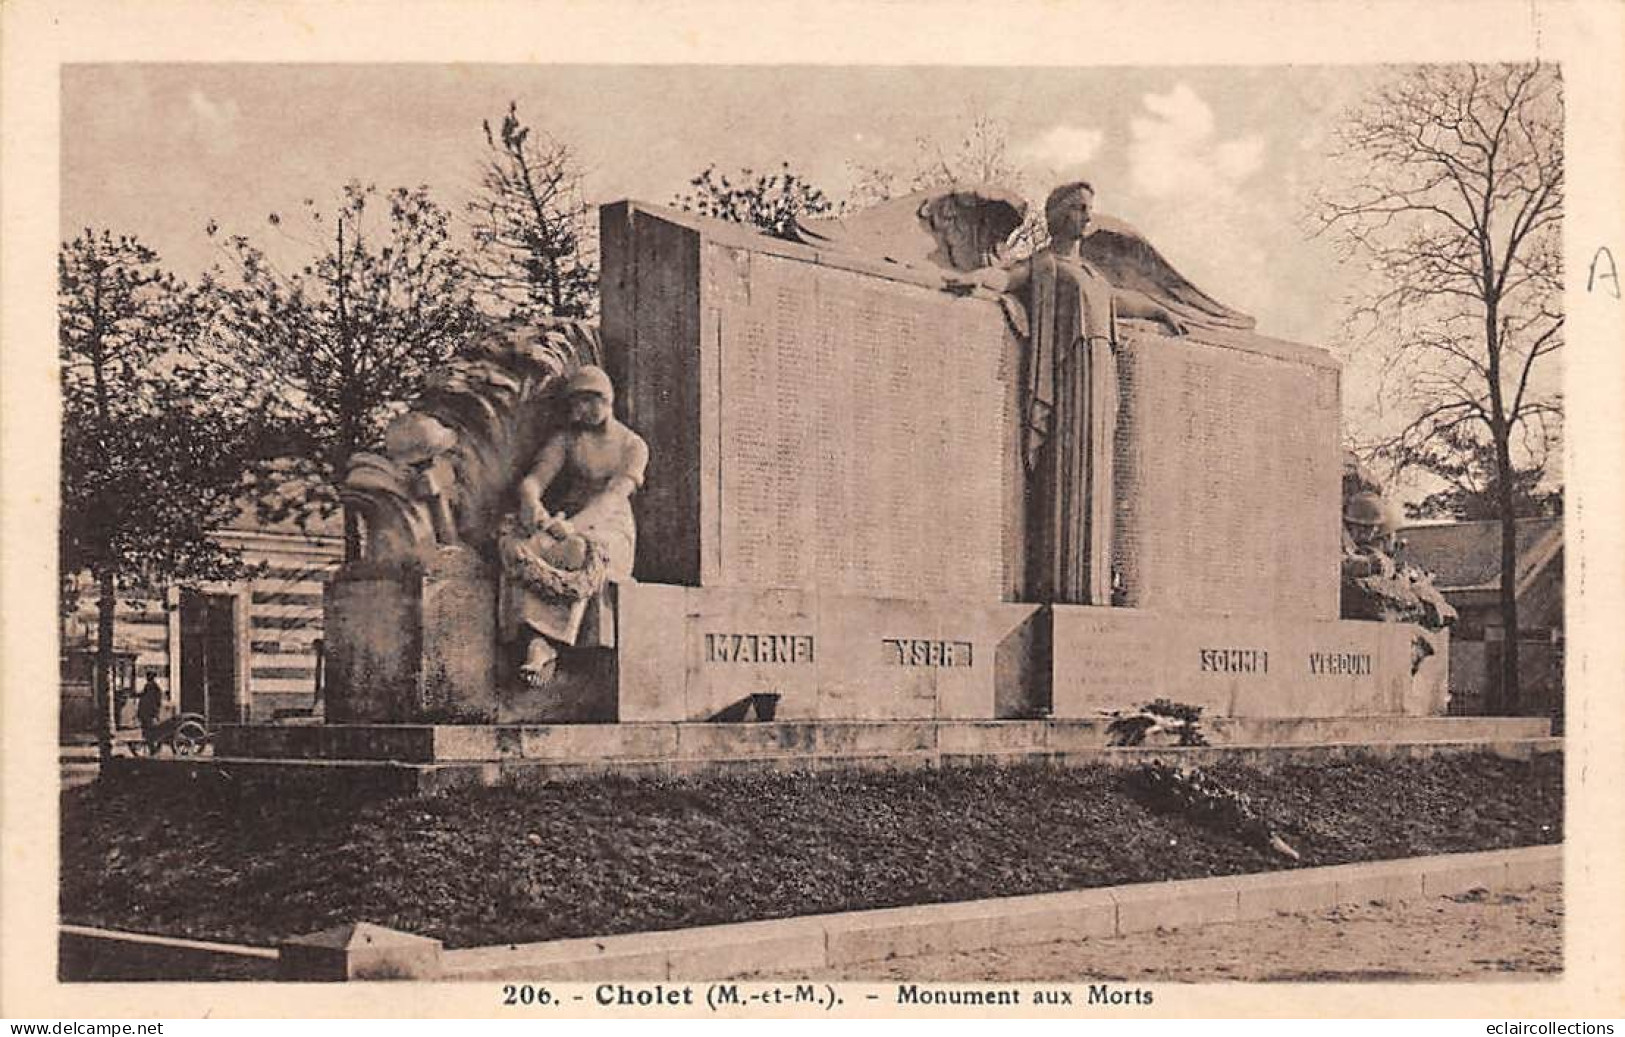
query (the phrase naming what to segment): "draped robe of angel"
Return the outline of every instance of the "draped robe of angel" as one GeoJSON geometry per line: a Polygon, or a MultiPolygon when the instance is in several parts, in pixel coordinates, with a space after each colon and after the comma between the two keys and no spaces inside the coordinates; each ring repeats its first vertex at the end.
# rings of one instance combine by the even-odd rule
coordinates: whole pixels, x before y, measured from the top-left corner
{"type": "Polygon", "coordinates": [[[1024,338],[1021,448],[1029,479],[1027,525],[1027,596],[1035,600],[1103,605],[1112,603],[1114,443],[1120,392],[1117,366],[1118,332],[1123,318],[1151,320],[1177,335],[1196,327],[1241,329],[1251,327],[1252,319],[1222,306],[1185,280],[1135,231],[1118,221],[1092,219],[1085,205],[1076,236],[1052,225],[1052,244],[1007,268],[1003,287],[1025,318],[1024,338]]]}
{"type": "Polygon", "coordinates": [[[1023,344],[1020,447],[1027,472],[1024,599],[1102,605],[1112,602],[1113,450],[1119,395],[1116,355],[1120,319],[1150,319],[1177,335],[1193,328],[1239,332],[1253,328],[1254,319],[1217,302],[1179,274],[1141,234],[1123,222],[1092,214],[1093,191],[1080,183],[1056,189],[1045,208],[1051,244],[1005,267],[989,267],[1003,241],[1021,224],[1027,205],[1016,193],[996,185],[955,185],[887,201],[856,215],[796,225],[796,237],[817,247],[861,253],[902,265],[946,270],[944,288],[958,293],[979,286],[1001,293],[1005,312],[1023,344]]]}

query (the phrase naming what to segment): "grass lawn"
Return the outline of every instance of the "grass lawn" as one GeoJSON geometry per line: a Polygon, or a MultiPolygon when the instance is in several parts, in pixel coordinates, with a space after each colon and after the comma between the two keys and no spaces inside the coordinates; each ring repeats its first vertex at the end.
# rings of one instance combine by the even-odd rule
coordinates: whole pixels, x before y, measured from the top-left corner
{"type": "Polygon", "coordinates": [[[61,912],[64,922],[261,945],[347,921],[367,921],[440,938],[453,947],[671,928],[787,916],[1558,842],[1562,839],[1562,756],[1554,753],[1524,763],[1483,755],[1285,766],[1267,773],[1231,764],[1210,772],[1246,795],[1303,857],[1297,864],[1180,817],[1154,813],[1125,789],[1125,772],[1099,766],[1063,770],[1033,766],[878,774],[752,774],[669,780],[596,780],[536,788],[472,788],[431,797],[387,800],[272,800],[156,777],[63,793],[61,912]]]}

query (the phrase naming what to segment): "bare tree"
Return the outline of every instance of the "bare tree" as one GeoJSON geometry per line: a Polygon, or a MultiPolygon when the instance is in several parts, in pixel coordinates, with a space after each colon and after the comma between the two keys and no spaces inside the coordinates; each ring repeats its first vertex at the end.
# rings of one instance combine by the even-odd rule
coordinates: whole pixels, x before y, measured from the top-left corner
{"type": "MultiPolygon", "coordinates": [[[[907,194],[955,184],[999,184],[1026,195],[1030,185],[1010,153],[1008,132],[1002,123],[985,113],[971,112],[964,132],[951,142],[924,136],[916,137],[913,157],[908,164],[892,166],[849,165],[855,180],[848,207],[860,208],[907,194]]],[[[1031,205],[1021,226],[1015,231],[1006,247],[1011,254],[1024,254],[1044,245],[1047,239],[1041,205],[1031,205]]]]}
{"type": "Polygon", "coordinates": [[[1362,340],[1383,352],[1384,384],[1393,387],[1405,421],[1370,445],[1397,469],[1448,466],[1453,455],[1487,446],[1501,527],[1500,609],[1506,641],[1502,658],[1500,707],[1512,711],[1519,705],[1516,534],[1517,456],[1541,465],[1561,428],[1561,399],[1544,388],[1543,361],[1563,344],[1560,226],[1564,201],[1563,111],[1559,71],[1539,64],[1426,66],[1397,77],[1344,117],[1332,155],[1338,179],[1317,193],[1314,210],[1320,229],[1335,234],[1350,258],[1364,262],[1373,287],[1353,312],[1362,340]]]}
{"type": "Polygon", "coordinates": [[[592,213],[583,196],[580,170],[568,146],[544,134],[537,135],[519,119],[516,103],[512,102],[496,130],[488,120],[482,123],[489,152],[482,171],[480,192],[468,205],[475,248],[468,263],[481,295],[509,315],[547,315],[565,318],[590,317],[594,307],[597,280],[592,213]]]}

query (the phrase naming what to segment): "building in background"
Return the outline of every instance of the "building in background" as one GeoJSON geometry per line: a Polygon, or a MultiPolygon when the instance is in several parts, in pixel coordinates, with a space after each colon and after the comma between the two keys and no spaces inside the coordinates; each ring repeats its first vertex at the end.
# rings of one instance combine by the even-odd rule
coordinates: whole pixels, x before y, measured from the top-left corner
{"type": "MultiPolygon", "coordinates": [[[[211,725],[272,719],[280,711],[313,709],[321,679],[322,595],[326,581],[343,559],[343,541],[336,528],[323,527],[307,534],[294,525],[267,527],[246,520],[217,534],[220,541],[240,549],[248,565],[266,565],[265,573],[249,581],[169,588],[164,596],[140,601],[119,600],[116,614],[114,687],[120,698],[120,724],[134,726],[135,692],[150,669],[170,696],[168,708],[204,714],[211,725]]],[[[93,735],[96,717],[92,690],[97,618],[94,588],[82,577],[77,610],[61,623],[61,737],[93,735]]]]}
{"type": "MultiPolygon", "coordinates": [[[[1501,654],[1505,639],[1500,616],[1501,532],[1499,520],[1411,526],[1402,530],[1402,559],[1432,573],[1439,589],[1460,614],[1450,638],[1450,712],[1472,714],[1508,712],[1501,693],[1501,654]]],[[[1564,639],[1564,542],[1562,518],[1530,518],[1517,521],[1519,659],[1521,698],[1517,713],[1562,716],[1564,639]]]]}

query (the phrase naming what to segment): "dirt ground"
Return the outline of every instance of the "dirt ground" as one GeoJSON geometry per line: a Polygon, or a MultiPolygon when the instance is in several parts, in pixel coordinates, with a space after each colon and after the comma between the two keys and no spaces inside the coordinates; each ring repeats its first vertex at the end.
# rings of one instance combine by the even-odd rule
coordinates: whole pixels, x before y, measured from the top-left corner
{"type": "Polygon", "coordinates": [[[855,967],[827,978],[878,981],[1158,980],[1168,982],[1280,981],[1305,982],[1506,980],[1511,973],[1526,979],[1561,973],[1563,910],[1560,883],[1528,890],[1487,894],[1481,891],[1429,901],[1341,907],[1307,915],[1279,915],[1268,919],[1188,930],[1159,931],[1109,939],[1084,939],[987,951],[900,958],[855,967]]]}

